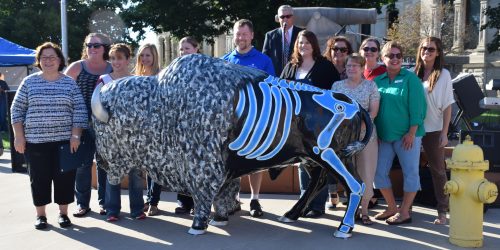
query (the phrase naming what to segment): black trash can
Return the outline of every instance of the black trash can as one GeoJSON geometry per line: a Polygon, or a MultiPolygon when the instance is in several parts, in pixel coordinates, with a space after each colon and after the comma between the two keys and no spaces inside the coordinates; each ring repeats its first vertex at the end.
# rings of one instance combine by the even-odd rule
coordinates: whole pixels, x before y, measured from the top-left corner
{"type": "Polygon", "coordinates": [[[27,164],[25,160],[24,155],[17,152],[14,147],[14,132],[12,127],[10,124],[11,119],[10,108],[14,99],[16,92],[15,90],[8,90],[7,92],[6,90],[7,98],[7,114],[9,131],[9,135],[11,148],[10,147],[11,156],[11,160],[12,172],[27,172],[27,164]]]}

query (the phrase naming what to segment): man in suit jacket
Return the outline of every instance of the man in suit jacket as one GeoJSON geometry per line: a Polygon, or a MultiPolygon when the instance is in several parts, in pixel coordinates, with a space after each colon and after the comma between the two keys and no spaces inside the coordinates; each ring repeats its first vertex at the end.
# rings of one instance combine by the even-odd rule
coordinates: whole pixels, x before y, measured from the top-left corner
{"type": "Polygon", "coordinates": [[[270,57],[273,63],[276,74],[276,76],[280,76],[283,69],[290,59],[290,57],[293,52],[294,44],[296,40],[298,34],[302,29],[293,25],[294,24],[293,9],[290,5],[283,5],[279,7],[276,17],[276,21],[280,23],[280,27],[266,33],[262,53],[263,53],[270,57]],[[289,45],[285,47],[285,43],[289,45]],[[289,54],[285,56],[284,53],[289,54]]]}

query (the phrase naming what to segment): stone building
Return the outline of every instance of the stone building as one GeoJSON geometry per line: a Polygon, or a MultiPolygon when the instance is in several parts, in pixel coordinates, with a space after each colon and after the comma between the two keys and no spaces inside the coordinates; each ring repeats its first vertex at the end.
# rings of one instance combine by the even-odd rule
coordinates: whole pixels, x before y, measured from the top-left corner
{"type": "MultiPolygon", "coordinates": [[[[487,6],[497,7],[500,0],[398,0],[395,5],[400,14],[407,8],[420,7],[421,19],[421,35],[430,35],[440,37],[443,30],[448,29],[452,34],[453,43],[451,53],[447,53],[446,62],[453,75],[457,75],[462,72],[471,73],[475,75],[480,86],[484,88],[485,84],[492,79],[500,79],[500,52],[488,53],[485,46],[492,40],[497,31],[493,29],[480,31],[479,27],[487,21],[487,17],[483,13],[487,6]],[[453,13],[453,19],[452,23],[445,20],[441,13],[444,4],[452,5],[453,13]],[[422,27],[427,27],[424,31],[422,27]]],[[[350,38],[355,48],[358,46],[363,38],[362,34],[374,36],[382,39],[386,37],[391,13],[384,7],[381,14],[377,15],[375,20],[365,24],[352,24],[347,26],[345,35],[350,38]]],[[[172,60],[178,56],[177,41],[167,33],[158,35],[158,43],[162,65],[166,65],[172,60]]],[[[202,44],[202,53],[213,56],[219,57],[233,49],[232,34],[223,34],[218,37],[213,45],[205,43],[202,44]]],[[[309,8],[317,11],[311,18],[312,21],[303,21],[302,26],[307,27],[313,31],[319,26],[309,24],[317,18],[317,23],[330,23],[331,32],[326,31],[321,27],[321,34],[335,34],[340,28],[337,21],[332,22],[330,17],[321,10],[321,15],[317,8],[309,8]]],[[[326,40],[326,37],[319,37],[319,41],[326,40]]]]}

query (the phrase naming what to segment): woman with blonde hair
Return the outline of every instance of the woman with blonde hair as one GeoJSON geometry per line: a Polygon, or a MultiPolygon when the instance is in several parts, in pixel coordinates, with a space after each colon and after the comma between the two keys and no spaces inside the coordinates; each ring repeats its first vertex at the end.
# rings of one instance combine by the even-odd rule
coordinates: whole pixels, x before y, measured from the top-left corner
{"type": "Polygon", "coordinates": [[[451,105],[455,102],[453,94],[453,90],[450,73],[443,68],[444,62],[444,56],[441,39],[434,37],[428,37],[421,40],[418,50],[415,72],[422,81],[424,87],[427,104],[427,111],[424,125],[426,133],[422,140],[422,144],[427,157],[429,161],[429,167],[432,178],[437,205],[437,209],[438,215],[433,224],[446,224],[447,220],[446,216],[448,209],[448,196],[444,193],[443,188],[447,180],[444,158],[444,148],[448,142],[448,128],[451,118],[451,105]]]}
{"type": "Polygon", "coordinates": [[[133,74],[137,76],[150,76],[158,74],[160,70],[159,64],[159,60],[158,51],[155,45],[150,43],[148,43],[141,46],[138,51],[137,56],[136,62],[133,74]]]}
{"type": "MultiPolygon", "coordinates": [[[[160,70],[159,63],[159,57],[157,49],[155,45],[150,43],[148,43],[141,46],[138,51],[137,56],[134,72],[135,76],[152,76],[158,74],[160,70]]],[[[153,216],[159,213],[158,205],[160,198],[162,186],[156,183],[148,176],[147,179],[147,197],[142,211],[147,212],[147,216],[153,216]]]]}

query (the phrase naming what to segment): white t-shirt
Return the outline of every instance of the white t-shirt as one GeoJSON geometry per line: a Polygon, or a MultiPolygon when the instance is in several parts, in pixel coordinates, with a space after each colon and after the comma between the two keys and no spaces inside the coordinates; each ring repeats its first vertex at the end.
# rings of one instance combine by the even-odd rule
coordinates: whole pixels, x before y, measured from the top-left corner
{"type": "Polygon", "coordinates": [[[443,127],[443,112],[447,107],[455,102],[453,93],[453,89],[450,75],[449,70],[443,69],[440,76],[433,89],[432,92],[428,92],[429,84],[428,80],[423,82],[427,104],[427,110],[426,117],[424,121],[424,125],[426,132],[442,131],[443,127]]]}

